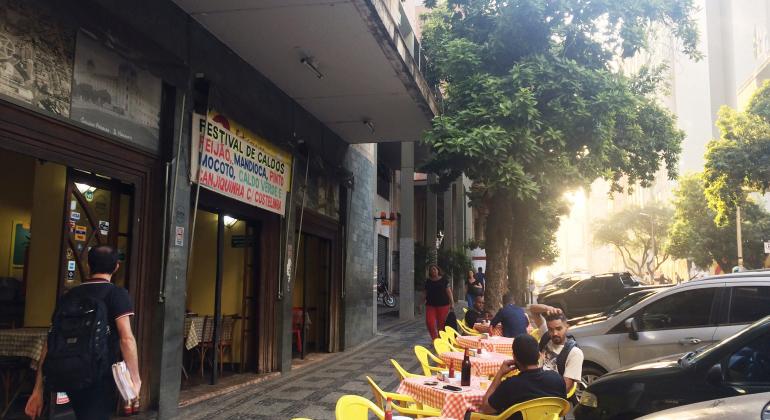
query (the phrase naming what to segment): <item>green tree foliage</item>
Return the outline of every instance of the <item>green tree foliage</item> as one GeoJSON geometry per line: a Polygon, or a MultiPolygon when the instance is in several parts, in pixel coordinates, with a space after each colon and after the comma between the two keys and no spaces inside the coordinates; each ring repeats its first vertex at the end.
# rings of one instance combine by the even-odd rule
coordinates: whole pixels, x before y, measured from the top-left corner
{"type": "MultiPolygon", "coordinates": [[[[689,260],[699,267],[708,269],[715,260],[725,272],[730,272],[731,268],[737,264],[737,252],[735,219],[729,219],[726,224],[719,226],[715,223],[716,211],[710,208],[706,196],[702,174],[691,174],[680,177],[674,200],[675,211],[670,236],[669,251],[673,257],[689,260]]],[[[764,257],[763,240],[770,238],[770,214],[754,202],[746,201],[742,208],[742,232],[744,259],[744,266],[751,268],[763,267],[764,257]]]]}
{"type": "Polygon", "coordinates": [[[716,222],[721,226],[729,222],[734,214],[737,205],[744,205],[748,192],[766,192],[770,184],[770,81],[766,81],[754,94],[744,112],[739,112],[726,106],[721,108],[717,124],[721,133],[720,138],[709,142],[706,153],[704,175],[706,195],[711,209],[715,211],[716,222]]]}
{"type": "MultiPolygon", "coordinates": [[[[651,94],[658,79],[649,68],[638,77],[628,77],[613,70],[619,57],[630,57],[645,46],[646,32],[655,24],[664,25],[680,39],[684,51],[696,57],[697,35],[691,0],[630,0],[626,1],[604,0],[452,0],[427,3],[435,8],[428,16],[423,27],[423,44],[429,63],[427,75],[431,82],[439,85],[445,97],[443,114],[435,118],[424,139],[433,151],[433,159],[424,169],[439,174],[445,183],[464,173],[476,183],[471,205],[484,206],[488,211],[486,239],[489,277],[488,299],[492,307],[497,306],[504,291],[507,272],[526,273],[525,269],[507,270],[509,250],[516,240],[525,249],[536,246],[523,228],[528,225],[527,212],[533,208],[527,200],[536,200],[539,205],[573,187],[585,185],[600,177],[610,180],[615,191],[621,190],[623,183],[648,185],[663,164],[674,175],[683,134],[675,128],[673,116],[655,102],[651,94]]],[[[527,260],[523,255],[517,255],[517,264],[527,260]]],[[[514,285],[526,279],[515,278],[514,285]]]]}
{"type": "Polygon", "coordinates": [[[641,277],[648,273],[651,278],[656,277],[660,268],[669,258],[668,244],[669,240],[669,229],[671,225],[673,212],[670,208],[657,204],[643,208],[636,206],[628,207],[618,212],[612,214],[607,218],[596,223],[594,234],[594,242],[600,245],[609,245],[616,249],[622,257],[625,267],[634,274],[641,277]]]}

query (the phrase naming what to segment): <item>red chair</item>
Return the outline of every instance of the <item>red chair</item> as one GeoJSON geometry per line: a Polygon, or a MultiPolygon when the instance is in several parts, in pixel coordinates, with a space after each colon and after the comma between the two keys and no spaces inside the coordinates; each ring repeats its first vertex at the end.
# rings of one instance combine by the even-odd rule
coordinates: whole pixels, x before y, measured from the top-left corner
{"type": "Polygon", "coordinates": [[[292,308],[292,333],[293,337],[296,341],[297,351],[301,353],[302,351],[302,333],[303,313],[303,309],[295,307],[296,308],[292,308]]]}

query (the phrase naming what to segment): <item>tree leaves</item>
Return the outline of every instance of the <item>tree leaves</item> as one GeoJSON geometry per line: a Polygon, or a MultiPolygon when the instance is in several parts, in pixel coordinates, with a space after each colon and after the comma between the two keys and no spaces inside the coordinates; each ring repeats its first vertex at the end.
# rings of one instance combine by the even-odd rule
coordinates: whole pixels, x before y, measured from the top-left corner
{"type": "Polygon", "coordinates": [[[705,192],[710,208],[715,211],[715,221],[720,226],[725,225],[733,215],[736,207],[745,203],[747,192],[766,192],[770,186],[770,82],[766,82],[752,97],[745,112],[739,112],[725,106],[720,110],[717,124],[721,133],[721,137],[708,143],[705,158],[705,167],[704,172],[705,192]]]}

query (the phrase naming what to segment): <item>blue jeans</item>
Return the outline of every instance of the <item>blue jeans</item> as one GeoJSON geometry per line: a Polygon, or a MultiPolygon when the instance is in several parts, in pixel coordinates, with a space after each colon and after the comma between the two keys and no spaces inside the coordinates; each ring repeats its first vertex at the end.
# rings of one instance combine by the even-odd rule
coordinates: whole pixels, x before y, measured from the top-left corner
{"type": "Polygon", "coordinates": [[[472,308],[475,297],[475,296],[469,293],[466,294],[466,299],[468,307],[468,308],[472,308]]]}

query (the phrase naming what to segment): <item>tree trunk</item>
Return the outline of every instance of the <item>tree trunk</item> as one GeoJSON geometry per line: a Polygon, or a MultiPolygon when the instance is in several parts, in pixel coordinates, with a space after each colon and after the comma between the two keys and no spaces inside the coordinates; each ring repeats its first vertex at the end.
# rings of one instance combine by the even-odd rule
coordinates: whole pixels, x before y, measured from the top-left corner
{"type": "Polygon", "coordinates": [[[508,260],[512,231],[512,193],[503,191],[496,194],[490,198],[486,206],[489,210],[485,232],[486,265],[486,285],[485,298],[487,310],[493,313],[502,306],[502,297],[508,290],[507,274],[508,268],[508,260]]]}
{"type": "Polygon", "coordinates": [[[508,289],[513,292],[516,304],[523,307],[528,301],[528,272],[525,257],[524,243],[512,241],[509,250],[508,273],[508,289]]]}
{"type": "MultiPolygon", "coordinates": [[[[513,292],[516,304],[521,306],[526,305],[528,292],[528,275],[526,256],[526,248],[527,244],[520,240],[511,240],[509,248],[508,275],[508,289],[513,292]]],[[[511,234],[511,238],[527,238],[526,234],[523,231],[529,223],[529,219],[526,206],[518,200],[513,203],[512,216],[513,220],[511,234]]]]}

